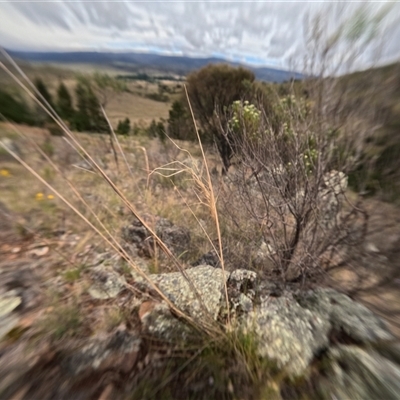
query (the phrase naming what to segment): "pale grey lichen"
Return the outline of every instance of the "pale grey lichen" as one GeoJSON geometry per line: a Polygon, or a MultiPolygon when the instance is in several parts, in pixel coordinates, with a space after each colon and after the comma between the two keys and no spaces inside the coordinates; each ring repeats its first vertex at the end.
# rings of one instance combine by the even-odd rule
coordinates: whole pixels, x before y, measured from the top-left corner
{"type": "MultiPolygon", "coordinates": [[[[245,269],[233,271],[230,275],[227,284],[232,328],[253,336],[257,344],[257,352],[260,357],[274,362],[278,368],[285,370],[290,377],[306,376],[311,372],[309,367],[314,360],[322,354],[326,354],[332,346],[337,346],[337,342],[331,342],[332,336],[338,340],[351,338],[355,343],[367,343],[376,344],[394,339],[382,320],[365,307],[333,289],[321,289],[305,292],[296,292],[280,288],[268,281],[260,281],[256,273],[245,269]]],[[[200,303],[191,286],[180,272],[160,275],[149,275],[151,279],[176,306],[199,322],[203,321],[208,317],[223,319],[227,312],[223,296],[225,276],[222,270],[204,265],[185,270],[186,274],[202,299],[204,308],[200,303]]],[[[172,315],[167,305],[162,303],[157,305],[143,319],[144,328],[149,334],[171,342],[185,342],[192,333],[189,326],[172,315]]],[[[370,360],[367,352],[364,360],[370,360]]],[[[360,352],[366,352],[359,347],[360,352]]],[[[333,358],[337,353],[331,353],[333,358]]]]}
{"type": "Polygon", "coordinates": [[[7,292],[0,297],[0,318],[7,316],[9,314],[19,306],[22,302],[22,301],[21,297],[17,296],[16,297],[13,293],[7,292]]]}
{"type": "Polygon", "coordinates": [[[398,400],[400,397],[400,370],[399,365],[392,362],[374,351],[370,351],[354,346],[347,346],[341,345],[329,350],[327,356],[330,361],[329,383],[325,381],[325,385],[329,385],[329,391],[332,397],[338,400],[358,399],[365,400],[373,399],[398,400]]]}
{"type": "Polygon", "coordinates": [[[137,359],[142,341],[138,335],[124,330],[118,330],[110,336],[106,337],[100,337],[89,339],[87,344],[80,348],[71,351],[62,363],[62,367],[68,370],[74,375],[90,372],[92,370],[100,370],[109,368],[111,366],[115,367],[117,365],[123,370],[130,371],[137,359]]]}
{"type": "Polygon", "coordinates": [[[328,334],[330,327],[329,321],[301,307],[289,294],[278,298],[271,297],[264,301],[252,311],[242,317],[242,328],[244,332],[254,334],[258,343],[258,353],[261,357],[273,360],[279,368],[285,368],[291,376],[299,376],[303,374],[318,351],[328,345],[328,334]]]}
{"type": "Polygon", "coordinates": [[[195,267],[185,270],[187,276],[203,302],[199,301],[198,297],[190,284],[181,272],[148,275],[149,277],[160,289],[178,308],[187,313],[192,317],[198,320],[203,318],[210,317],[214,319],[218,316],[224,283],[228,276],[222,269],[217,269],[211,266],[205,265],[195,267]]]}
{"type": "Polygon", "coordinates": [[[180,344],[184,343],[191,337],[192,331],[188,325],[174,317],[171,313],[169,307],[163,302],[158,304],[148,313],[142,318],[142,324],[144,331],[157,339],[171,343],[180,344]]]}
{"type": "Polygon", "coordinates": [[[332,289],[317,289],[300,295],[296,297],[301,306],[310,310],[329,319],[333,329],[337,331],[341,330],[355,340],[361,342],[375,342],[379,341],[392,340],[393,336],[389,331],[384,321],[363,305],[354,301],[347,296],[332,289]]]}
{"type": "Polygon", "coordinates": [[[115,298],[126,286],[126,281],[124,277],[112,270],[102,266],[99,266],[92,269],[91,274],[93,285],[88,289],[88,293],[95,299],[106,299],[115,298]]]}

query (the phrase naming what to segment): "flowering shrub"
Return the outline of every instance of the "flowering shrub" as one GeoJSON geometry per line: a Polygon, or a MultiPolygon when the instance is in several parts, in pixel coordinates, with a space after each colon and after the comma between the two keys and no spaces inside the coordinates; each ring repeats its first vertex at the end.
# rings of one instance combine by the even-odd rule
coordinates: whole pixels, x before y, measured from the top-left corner
{"type": "MultiPolygon", "coordinates": [[[[280,98],[273,106],[271,111],[273,115],[264,114],[255,106],[247,101],[243,101],[239,100],[234,102],[231,107],[232,115],[229,121],[229,127],[236,137],[243,141],[247,141],[250,146],[258,146],[269,143],[270,151],[275,151],[277,155],[281,160],[286,169],[292,170],[293,166],[297,166],[302,165],[303,169],[308,175],[312,173],[315,168],[318,158],[318,152],[316,146],[316,137],[311,129],[304,129],[308,126],[310,119],[310,104],[303,98],[297,98],[293,95],[280,98]],[[273,127],[270,120],[273,118],[279,122],[277,126],[273,127]]],[[[239,149],[244,146],[238,146],[239,149]]]]}
{"type": "Polygon", "coordinates": [[[247,100],[243,102],[239,100],[232,103],[232,109],[233,115],[229,122],[230,128],[237,134],[243,133],[251,140],[259,139],[260,137],[259,131],[261,126],[261,113],[254,105],[249,103],[247,100]]]}
{"type": "Polygon", "coordinates": [[[310,119],[311,108],[309,103],[303,98],[297,98],[292,95],[281,98],[276,111],[280,116],[282,123],[282,133],[283,139],[288,147],[295,146],[297,150],[293,153],[298,156],[293,159],[286,164],[290,166],[294,163],[301,163],[304,169],[308,175],[312,173],[316,165],[318,158],[318,153],[317,149],[316,136],[311,127],[304,129],[306,124],[308,126],[310,119]]]}

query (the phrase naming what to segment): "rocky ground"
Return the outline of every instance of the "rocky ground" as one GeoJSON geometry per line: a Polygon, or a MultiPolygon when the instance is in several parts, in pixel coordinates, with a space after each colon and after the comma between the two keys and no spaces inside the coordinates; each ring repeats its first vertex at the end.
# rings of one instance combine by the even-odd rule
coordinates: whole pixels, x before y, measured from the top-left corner
{"type": "MultiPolygon", "coordinates": [[[[19,240],[7,219],[10,215],[3,205],[2,235],[1,290],[0,304],[1,316],[1,399],[41,399],[184,398],[243,398],[257,396],[256,388],[244,390],[235,383],[235,373],[241,378],[242,374],[233,370],[226,373],[188,362],[194,357],[201,359],[202,354],[192,348],[209,347],[203,335],[196,330],[196,323],[203,326],[205,321],[220,326],[255,338],[254,357],[262,364],[268,360],[269,382],[262,390],[269,390],[277,398],[301,398],[311,384],[313,391],[308,398],[326,398],[397,399],[400,388],[400,350],[395,336],[384,321],[361,304],[333,289],[312,289],[304,292],[295,287],[282,288],[248,270],[237,270],[225,274],[219,267],[200,265],[185,270],[202,301],[181,273],[150,274],[150,278],[173,303],[194,320],[194,326],[178,317],[137,272],[125,270],[121,257],[106,253],[96,253],[96,249],[88,245],[76,257],[91,262],[79,277],[61,278],[51,273],[56,267],[57,252],[64,249],[72,255],[79,236],[63,233],[57,241],[37,243],[34,237],[19,240]],[[58,300],[49,306],[49,290],[57,291],[58,300]],[[224,297],[224,279],[227,283],[229,301],[228,309],[224,297]]],[[[121,233],[136,258],[137,265],[149,274],[149,258],[139,258],[149,250],[146,232],[137,224],[130,224],[121,233]]],[[[161,219],[157,227],[170,246],[189,245],[187,231],[161,219]]]]}
{"type": "MultiPolygon", "coordinates": [[[[134,268],[117,252],[102,243],[98,236],[55,208],[48,193],[28,184],[25,175],[3,158],[3,170],[13,173],[14,184],[10,186],[6,172],[1,183],[4,195],[0,207],[0,399],[7,399],[203,399],[356,399],[399,399],[400,355],[398,321],[400,282],[395,278],[381,285],[374,285],[374,277],[399,268],[400,212],[391,205],[374,200],[366,201],[371,217],[362,266],[368,273],[367,290],[360,290],[350,268],[340,270],[318,285],[304,288],[297,283],[277,284],[252,268],[230,268],[224,272],[212,252],[205,251],[184,262],[185,276],[178,272],[163,254],[143,226],[124,209],[113,206],[113,218],[121,222],[114,230],[116,237],[133,261],[134,268]],[[33,208],[17,203],[23,192],[24,199],[35,196],[33,208]],[[171,303],[184,313],[185,318],[172,307],[171,303]],[[160,289],[165,296],[164,300],[155,288],[160,289]],[[11,193],[11,188],[18,187],[18,191],[11,193]]],[[[152,198],[147,195],[144,217],[177,257],[194,247],[197,240],[183,210],[179,209],[168,219],[149,207],[152,198]]],[[[168,204],[167,193],[162,191],[154,202],[168,204]]],[[[104,194],[93,189],[90,199],[104,194]]]]}

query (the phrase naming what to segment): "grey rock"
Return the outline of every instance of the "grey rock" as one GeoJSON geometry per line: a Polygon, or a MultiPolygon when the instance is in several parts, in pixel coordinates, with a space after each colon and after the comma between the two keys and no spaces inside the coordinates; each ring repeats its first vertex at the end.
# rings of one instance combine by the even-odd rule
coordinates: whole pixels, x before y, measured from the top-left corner
{"type": "Polygon", "coordinates": [[[171,343],[185,343],[192,335],[192,331],[189,326],[178,320],[172,315],[168,306],[164,302],[159,304],[158,304],[148,313],[142,318],[142,324],[144,331],[153,337],[171,343]]]}
{"type": "Polygon", "coordinates": [[[232,271],[230,275],[229,276],[229,282],[230,284],[235,286],[237,289],[242,290],[247,290],[244,288],[247,288],[254,287],[258,278],[258,276],[256,272],[244,269],[238,269],[233,271],[232,271]]]}
{"type": "Polygon", "coordinates": [[[16,296],[12,293],[8,292],[6,293],[0,297],[0,318],[7,316],[9,314],[13,311],[22,303],[22,299],[18,296],[16,296]]]}
{"type": "Polygon", "coordinates": [[[151,274],[150,273],[149,267],[147,263],[141,258],[137,257],[134,257],[133,260],[132,260],[135,267],[134,269],[133,266],[130,272],[131,276],[136,279],[143,279],[142,277],[137,270],[137,269],[140,270],[147,275],[151,274]]]}
{"type": "Polygon", "coordinates": [[[190,244],[191,237],[190,236],[190,232],[188,229],[181,226],[174,225],[173,223],[168,220],[164,218],[159,218],[156,224],[156,233],[167,246],[171,250],[178,256],[185,252],[188,248],[190,244]]]}
{"type": "Polygon", "coordinates": [[[17,315],[13,314],[13,311],[21,305],[22,301],[21,297],[15,295],[15,290],[5,293],[0,296],[0,339],[4,336],[18,324],[19,318],[17,315]]]}
{"type": "Polygon", "coordinates": [[[88,289],[88,293],[95,299],[106,299],[115,298],[126,286],[126,281],[124,277],[119,275],[114,271],[103,266],[99,266],[92,269],[91,273],[91,277],[93,282],[92,286],[88,289]]]}
{"type": "Polygon", "coordinates": [[[197,260],[190,265],[194,266],[205,265],[210,265],[216,268],[221,268],[221,265],[220,260],[215,250],[212,250],[204,254],[197,260]]]}
{"type": "MultiPolygon", "coordinates": [[[[393,337],[382,320],[362,305],[352,300],[347,296],[331,289],[321,289],[305,292],[291,292],[266,281],[261,281],[255,272],[243,269],[231,272],[227,281],[230,311],[237,329],[256,338],[258,355],[276,363],[277,367],[284,370],[290,377],[299,377],[308,373],[310,365],[316,357],[336,344],[331,342],[333,333],[344,334],[356,343],[363,344],[367,343],[376,344],[393,340],[393,337]]],[[[177,307],[199,321],[209,314],[215,319],[224,315],[223,286],[224,281],[223,270],[203,265],[186,270],[188,276],[204,301],[205,311],[201,306],[193,291],[180,272],[149,276],[177,307]]],[[[155,307],[146,317],[145,327],[150,334],[174,340],[185,340],[189,334],[186,326],[172,315],[166,305],[162,304],[155,307]]]]}
{"type": "Polygon", "coordinates": [[[88,343],[72,352],[67,356],[63,362],[63,368],[73,375],[76,375],[105,370],[108,368],[118,369],[124,372],[129,372],[136,363],[141,344],[141,339],[137,334],[131,333],[124,330],[118,330],[110,336],[102,338],[91,338],[88,343]]]}
{"type": "Polygon", "coordinates": [[[296,298],[301,306],[327,318],[335,331],[343,331],[352,339],[363,343],[368,342],[375,342],[392,340],[394,339],[387,326],[382,320],[363,305],[352,300],[347,296],[332,289],[316,289],[318,290],[308,292],[296,298]]]}
{"type": "MultiPolygon", "coordinates": [[[[149,275],[149,279],[157,285],[173,304],[190,316],[196,321],[200,323],[210,318],[216,320],[220,312],[220,305],[223,294],[224,281],[227,280],[228,274],[224,274],[223,270],[206,265],[203,265],[185,270],[187,277],[193,284],[202,301],[200,302],[188,281],[180,272],[160,274],[153,274],[149,275]]],[[[156,306],[142,318],[143,329],[150,335],[159,339],[175,343],[183,343],[193,336],[194,332],[192,328],[172,315],[168,306],[163,302],[156,306]]],[[[137,282],[148,285],[142,277],[137,277],[137,282]]]]}
{"type": "Polygon", "coordinates": [[[253,303],[252,299],[248,296],[242,293],[239,296],[236,309],[237,308],[240,312],[248,313],[252,311],[253,311],[253,303]]]}
{"type": "MultiPolygon", "coordinates": [[[[230,312],[231,316],[236,318],[242,313],[251,311],[253,308],[253,303],[255,299],[256,292],[255,291],[258,276],[255,272],[243,269],[238,269],[231,272],[227,284],[230,312]]],[[[222,306],[221,315],[227,315],[226,307],[222,306]]]]}
{"type": "Polygon", "coordinates": [[[32,271],[37,267],[37,263],[27,259],[19,259],[21,260],[7,261],[0,262],[0,339],[6,335],[17,326],[21,318],[21,314],[37,306],[40,301],[40,289],[37,276],[32,271]]]}
{"type": "Polygon", "coordinates": [[[278,368],[286,370],[290,376],[302,376],[317,353],[329,344],[328,333],[330,329],[330,323],[321,316],[301,307],[289,293],[278,298],[272,297],[265,300],[252,311],[242,317],[240,329],[245,333],[253,335],[257,338],[259,355],[275,362],[278,368]]]}
{"type": "Polygon", "coordinates": [[[137,220],[133,220],[131,224],[127,225],[122,228],[122,237],[126,242],[135,244],[139,244],[146,240],[148,238],[149,234],[148,230],[137,220]]]}
{"type": "MultiPolygon", "coordinates": [[[[368,343],[375,344],[391,341],[393,337],[382,320],[362,305],[353,301],[349,297],[330,289],[321,289],[305,292],[292,292],[266,281],[261,281],[255,272],[243,269],[239,269],[230,273],[227,283],[231,320],[238,331],[255,336],[258,355],[275,363],[277,367],[284,370],[290,377],[299,377],[308,373],[310,365],[317,356],[337,344],[331,342],[333,333],[340,335],[344,333],[356,343],[364,344],[368,343]]],[[[150,275],[151,279],[176,306],[198,321],[203,321],[206,316],[211,316],[214,320],[227,314],[223,293],[224,281],[223,271],[206,265],[185,270],[188,276],[202,298],[206,308],[202,308],[191,287],[181,273],[150,275]]],[[[165,304],[158,304],[145,318],[145,328],[150,334],[174,340],[186,340],[189,334],[186,326],[172,315],[165,304]]]]}
{"type": "Polygon", "coordinates": [[[329,383],[325,382],[325,392],[328,387],[331,394],[331,398],[335,398],[339,400],[355,399],[366,400],[374,399],[397,400],[400,398],[400,369],[399,365],[392,362],[375,351],[365,350],[355,346],[339,346],[329,350],[328,356],[330,363],[329,383]]]}
{"type": "MultiPolygon", "coordinates": [[[[6,137],[7,138],[2,138],[0,141],[0,148],[4,148],[9,150],[14,153],[18,156],[21,156],[22,154],[20,148],[15,141],[11,139],[6,137]]],[[[14,158],[5,150],[8,153],[5,153],[5,155],[9,155],[9,158],[14,160],[14,158]]]]}
{"type": "Polygon", "coordinates": [[[40,264],[40,262],[27,259],[19,259],[21,260],[5,261],[0,263],[0,297],[8,292],[7,296],[11,295],[21,298],[21,311],[26,311],[35,307],[40,303],[41,293],[40,283],[38,277],[34,271],[40,264]]]}
{"type": "MultiPolygon", "coordinates": [[[[177,257],[187,250],[190,244],[190,233],[188,229],[173,224],[173,223],[166,219],[158,217],[155,226],[155,231],[157,235],[177,257]]],[[[122,238],[128,243],[134,244],[137,248],[139,256],[152,257],[154,254],[155,242],[149,231],[138,220],[134,220],[132,223],[122,228],[122,238]]]]}
{"type": "Polygon", "coordinates": [[[340,218],[340,212],[344,198],[344,194],[348,183],[348,177],[342,172],[333,170],[323,176],[323,180],[324,186],[318,195],[319,195],[320,214],[320,222],[323,228],[331,230],[337,225],[340,218]]]}
{"type": "Polygon", "coordinates": [[[184,276],[180,272],[148,275],[149,277],[176,306],[187,313],[195,319],[199,320],[210,316],[215,320],[219,313],[224,283],[228,278],[228,274],[219,269],[206,265],[202,265],[193,268],[185,269],[188,279],[189,279],[202,299],[202,304],[198,299],[191,286],[184,276]]]}
{"type": "Polygon", "coordinates": [[[230,276],[228,283],[228,291],[232,316],[236,316],[237,328],[245,333],[254,335],[258,344],[258,352],[259,356],[275,362],[278,368],[283,369],[292,377],[301,376],[307,373],[310,364],[319,354],[334,345],[331,341],[333,332],[340,336],[344,333],[356,343],[386,343],[394,339],[384,322],[364,306],[352,300],[348,297],[332,289],[321,289],[305,292],[291,292],[278,287],[267,281],[260,281],[254,272],[245,270],[235,270],[230,276]]]}

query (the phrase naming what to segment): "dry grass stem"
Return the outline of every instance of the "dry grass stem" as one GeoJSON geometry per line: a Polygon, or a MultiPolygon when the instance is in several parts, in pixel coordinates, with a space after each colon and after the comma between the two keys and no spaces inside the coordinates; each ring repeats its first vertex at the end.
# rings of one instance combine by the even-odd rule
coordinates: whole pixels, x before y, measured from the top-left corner
{"type": "MultiPolygon", "coordinates": [[[[54,121],[64,132],[80,152],[85,155],[96,169],[100,175],[115,192],[126,206],[145,228],[149,231],[164,253],[171,259],[178,270],[185,278],[189,284],[191,289],[198,299],[203,309],[208,313],[198,292],[180,263],[165,244],[154,231],[139,214],[134,207],[88,152],[82,146],[72,134],[59,117],[48,110],[44,104],[40,102],[38,98],[1,62],[0,67],[34,100],[54,121]]],[[[133,263],[129,256],[119,245],[113,237],[111,241],[81,213],[63,196],[17,155],[8,148],[2,143],[3,147],[32,174],[47,187],[51,190],[69,207],[109,244],[118,254],[122,253],[132,266],[166,302],[172,310],[191,324],[201,330],[204,329],[209,332],[219,332],[219,328],[210,320],[209,322],[203,321],[200,324],[184,313],[175,306],[158,288],[144,272],[133,263]]]]}
{"type": "Polygon", "coordinates": [[[228,324],[230,324],[229,305],[229,301],[227,285],[226,273],[224,261],[223,248],[222,239],[219,221],[215,194],[214,196],[214,191],[210,173],[207,161],[199,133],[187,90],[186,85],[184,86],[185,92],[189,107],[193,122],[201,152],[207,176],[208,187],[206,191],[209,195],[209,202],[208,206],[210,211],[216,227],[219,246],[219,258],[221,263],[221,267],[223,271],[224,278],[224,289],[226,302],[226,306],[228,311],[228,324]]]}

